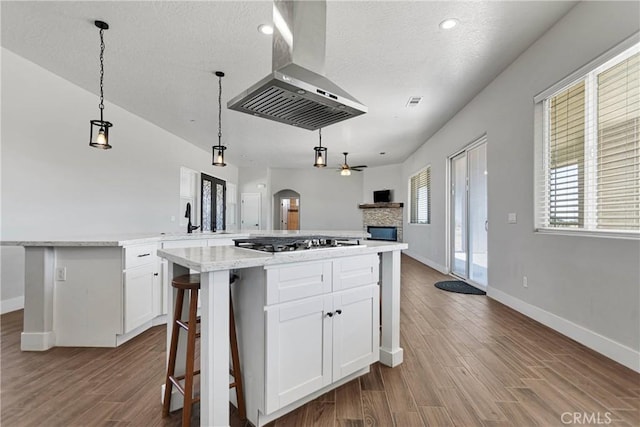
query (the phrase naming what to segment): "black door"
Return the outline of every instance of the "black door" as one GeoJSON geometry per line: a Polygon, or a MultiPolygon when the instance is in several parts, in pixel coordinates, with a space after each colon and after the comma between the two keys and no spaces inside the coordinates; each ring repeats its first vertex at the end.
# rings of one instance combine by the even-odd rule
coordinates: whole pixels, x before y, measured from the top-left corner
{"type": "Polygon", "coordinates": [[[207,175],[203,173],[201,176],[201,207],[202,231],[208,231],[225,230],[226,226],[226,220],[225,216],[226,208],[226,181],[207,175]]]}

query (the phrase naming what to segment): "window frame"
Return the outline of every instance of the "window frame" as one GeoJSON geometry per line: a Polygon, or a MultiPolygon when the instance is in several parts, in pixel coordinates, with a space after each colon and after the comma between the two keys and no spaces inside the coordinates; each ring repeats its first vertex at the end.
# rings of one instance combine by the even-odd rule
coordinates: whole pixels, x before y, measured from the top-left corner
{"type": "Polygon", "coordinates": [[[431,225],[431,195],[432,191],[431,186],[431,164],[428,164],[415,173],[409,176],[408,183],[408,200],[407,221],[409,225],[419,225],[417,226],[431,225]],[[414,203],[418,202],[413,200],[411,187],[412,187],[411,183],[413,178],[417,177],[424,172],[428,173],[427,186],[427,218],[426,222],[418,222],[417,218],[415,223],[412,220],[412,214],[414,203]]]}
{"type": "MultiPolygon", "coordinates": [[[[550,213],[543,213],[544,208],[549,209],[549,196],[547,174],[550,168],[548,154],[549,148],[549,118],[547,101],[580,81],[585,81],[586,92],[585,97],[587,103],[594,104],[597,95],[591,89],[597,86],[592,81],[600,73],[614,66],[611,62],[627,51],[626,56],[615,63],[621,62],[640,51],[640,33],[636,33],[616,46],[569,75],[534,97],[534,143],[535,147],[534,158],[534,232],[543,234],[587,236],[636,240],[640,238],[640,231],[618,230],[600,230],[594,227],[596,223],[595,211],[588,208],[588,203],[596,203],[592,199],[597,182],[593,174],[586,174],[583,193],[583,198],[585,206],[583,228],[554,227],[544,226],[545,214],[548,218],[550,213]]],[[[584,141],[585,151],[597,148],[597,133],[586,132],[584,141]]],[[[595,160],[585,156],[584,161],[585,168],[595,168],[595,160]]],[[[585,123],[585,128],[597,129],[597,124],[585,123]]],[[[585,114],[585,121],[593,120],[594,116],[585,114]]]]}

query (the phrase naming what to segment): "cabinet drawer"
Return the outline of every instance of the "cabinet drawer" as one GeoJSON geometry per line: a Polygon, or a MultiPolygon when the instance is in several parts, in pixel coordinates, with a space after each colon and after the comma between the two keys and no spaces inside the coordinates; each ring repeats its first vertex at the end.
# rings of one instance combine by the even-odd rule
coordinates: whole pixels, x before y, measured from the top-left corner
{"type": "Polygon", "coordinates": [[[335,259],[333,267],[333,290],[336,291],[366,285],[378,283],[379,273],[379,261],[378,256],[374,254],[335,259]]]}
{"type": "Polygon", "coordinates": [[[158,246],[155,244],[149,244],[130,246],[124,247],[125,261],[125,269],[127,269],[143,265],[155,263],[157,260],[157,255],[156,255],[158,246]]]}
{"type": "Polygon", "coordinates": [[[322,294],[331,291],[331,261],[327,262],[319,262],[299,263],[289,266],[268,268],[266,274],[267,274],[266,305],[279,303],[322,294]]]}

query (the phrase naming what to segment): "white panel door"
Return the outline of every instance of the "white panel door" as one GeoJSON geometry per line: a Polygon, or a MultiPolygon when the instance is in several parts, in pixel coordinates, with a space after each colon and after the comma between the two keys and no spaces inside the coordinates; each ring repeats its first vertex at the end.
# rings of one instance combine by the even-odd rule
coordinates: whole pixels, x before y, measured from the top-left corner
{"type": "Polygon", "coordinates": [[[334,294],[333,311],[333,382],[361,369],[379,360],[379,285],[371,285],[334,294]]]}
{"type": "Polygon", "coordinates": [[[256,230],[261,229],[261,193],[241,193],[241,228],[244,230],[256,230]]]}

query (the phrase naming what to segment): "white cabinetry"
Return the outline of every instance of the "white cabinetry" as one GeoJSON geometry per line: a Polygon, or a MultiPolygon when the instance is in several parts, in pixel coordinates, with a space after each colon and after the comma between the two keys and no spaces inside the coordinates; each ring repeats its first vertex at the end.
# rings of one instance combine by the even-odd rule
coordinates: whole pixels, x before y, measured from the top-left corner
{"type": "Polygon", "coordinates": [[[378,255],[363,255],[341,258],[242,270],[242,283],[234,288],[234,303],[236,307],[240,347],[249,420],[256,425],[261,425],[301,404],[314,393],[323,392],[337,385],[339,381],[366,368],[379,359],[379,310],[378,255]]]}
{"type": "Polygon", "coordinates": [[[123,303],[123,333],[128,333],[150,321],[155,317],[161,314],[162,295],[159,277],[160,267],[156,254],[157,244],[150,245],[140,245],[125,247],[125,259],[123,303]]]}

